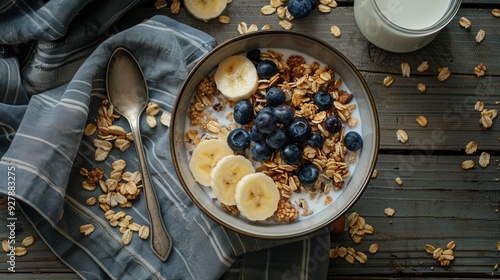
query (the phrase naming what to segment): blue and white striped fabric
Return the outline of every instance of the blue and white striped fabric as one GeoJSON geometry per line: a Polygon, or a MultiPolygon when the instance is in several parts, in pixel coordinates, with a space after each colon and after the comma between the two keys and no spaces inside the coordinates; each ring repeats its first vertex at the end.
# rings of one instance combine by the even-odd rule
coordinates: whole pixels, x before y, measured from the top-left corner
{"type": "MultiPolygon", "coordinates": [[[[97,163],[93,160],[95,149],[91,137],[82,136],[85,125],[96,119],[98,107],[106,97],[104,76],[107,61],[112,51],[119,45],[129,49],[137,59],[146,76],[151,100],[160,105],[163,110],[171,111],[177,93],[189,70],[217,43],[211,36],[164,16],[158,16],[119,33],[111,35],[112,25],[118,18],[142,1],[98,1],[82,0],[18,1],[0,1],[0,194],[8,195],[6,172],[14,170],[16,178],[15,195],[24,212],[45,241],[59,257],[84,279],[281,279],[325,279],[328,267],[329,233],[327,228],[313,235],[295,240],[262,240],[238,234],[218,225],[196,208],[184,192],[177,179],[169,151],[168,128],[160,125],[153,129],[142,122],[143,141],[154,186],[161,205],[162,215],[174,243],[170,258],[164,264],[152,252],[148,241],[140,240],[136,233],[128,246],[122,245],[120,232],[106,220],[98,204],[90,207],[84,203],[89,196],[98,197],[99,191],[90,192],[81,188],[82,176],[78,173],[81,166],[90,170],[98,166],[109,174],[112,162],[119,158],[126,159],[128,172],[138,170],[135,150],[131,148],[124,152],[113,149],[106,161],[97,163]],[[80,224],[95,224],[95,231],[87,236],[79,233],[80,224]]],[[[141,197],[125,210],[137,224],[149,225],[144,201],[141,197]]],[[[115,123],[128,127],[122,118],[115,123]]]]}

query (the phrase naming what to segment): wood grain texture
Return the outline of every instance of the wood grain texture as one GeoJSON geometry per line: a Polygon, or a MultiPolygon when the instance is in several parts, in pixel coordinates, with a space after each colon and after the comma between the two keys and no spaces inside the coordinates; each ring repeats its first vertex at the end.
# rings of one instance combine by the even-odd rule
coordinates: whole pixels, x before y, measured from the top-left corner
{"type": "MultiPolygon", "coordinates": [[[[481,130],[479,123],[479,112],[474,111],[474,104],[480,99],[488,109],[500,109],[500,27],[500,19],[491,16],[491,9],[499,4],[497,0],[464,0],[457,16],[427,47],[411,53],[403,54],[389,53],[371,45],[362,35],[355,23],[351,0],[338,0],[339,7],[326,15],[315,11],[306,19],[294,20],[292,31],[313,35],[329,43],[343,53],[359,70],[369,86],[375,101],[380,121],[380,152],[376,166],[379,176],[371,180],[365,192],[349,212],[357,210],[375,229],[374,235],[367,235],[360,244],[355,244],[346,232],[332,236],[332,246],[351,246],[368,254],[368,263],[351,265],[341,259],[330,259],[330,279],[390,279],[426,276],[430,279],[461,277],[500,277],[500,271],[493,271],[494,264],[500,263],[500,253],[495,246],[500,240],[500,222],[499,119],[490,130],[481,130]],[[456,240],[455,259],[450,267],[442,267],[423,250],[424,245],[444,246],[451,240],[456,240]],[[477,166],[477,157],[483,150],[492,154],[490,165],[486,169],[477,166]],[[441,83],[436,79],[439,66],[449,68],[453,75],[447,80],[441,83]],[[478,141],[478,151],[472,155],[464,155],[465,145],[472,140],[478,141]],[[483,62],[488,68],[486,76],[478,78],[473,73],[473,68],[483,62]],[[405,144],[397,142],[396,129],[404,129],[411,139],[405,144]],[[402,78],[400,64],[405,60],[413,68],[410,77],[402,78]],[[460,168],[460,163],[468,159],[476,161],[476,168],[465,171],[460,168]],[[480,28],[486,30],[486,38],[480,45],[475,42],[474,37],[480,28]],[[459,17],[466,17],[472,21],[472,27],[467,30],[458,25],[459,17]],[[423,61],[428,61],[431,69],[419,74],[415,68],[423,61]],[[342,34],[338,39],[329,33],[332,23],[340,27],[342,34]],[[421,114],[430,121],[427,127],[421,128],[415,120],[421,114]],[[396,81],[389,87],[382,86],[382,81],[388,75],[392,75],[396,81]],[[381,249],[375,254],[366,253],[371,243],[378,243],[381,249]],[[396,214],[390,218],[383,213],[383,208],[395,208],[396,214]],[[417,82],[426,84],[428,90],[423,94],[416,89],[417,82]],[[398,176],[404,181],[402,187],[395,183],[398,176]]],[[[168,9],[157,10],[151,7],[144,6],[125,15],[117,25],[117,29],[123,29],[158,14],[167,16],[206,32],[222,42],[238,35],[237,27],[240,22],[255,23],[260,27],[269,23],[273,29],[281,29],[277,15],[263,16],[259,8],[268,4],[268,0],[248,1],[233,0],[224,14],[231,18],[231,24],[221,24],[216,19],[206,22],[194,19],[183,8],[179,15],[171,15],[168,9]]],[[[78,279],[76,275],[54,255],[19,212],[20,224],[25,230],[20,236],[34,235],[38,238],[27,255],[18,259],[18,273],[12,279],[51,279],[55,278],[78,279]]],[[[0,256],[0,279],[5,277],[6,264],[0,256]]],[[[6,236],[6,228],[0,227],[0,236],[6,236]]],[[[5,207],[0,207],[0,216],[5,215],[5,207]]]]}
{"type": "Polygon", "coordinates": [[[500,199],[497,163],[484,169],[469,170],[465,172],[460,169],[459,163],[469,157],[463,156],[444,156],[440,155],[420,156],[415,162],[409,162],[407,156],[385,154],[380,156],[377,165],[378,177],[372,180],[360,199],[349,212],[356,211],[375,229],[374,235],[366,235],[361,243],[355,244],[347,233],[332,236],[332,246],[350,246],[367,254],[369,261],[365,264],[349,264],[341,258],[331,259],[330,274],[337,276],[370,276],[376,275],[396,276],[420,276],[455,275],[485,277],[500,274],[492,269],[498,262],[499,253],[496,246],[500,236],[499,206],[500,199]],[[436,247],[445,247],[450,240],[456,241],[455,259],[449,267],[442,267],[424,249],[424,244],[430,244],[436,247]],[[379,251],[373,255],[368,253],[368,247],[374,243],[380,244],[379,251]],[[387,217],[382,211],[388,207],[395,209],[394,217],[387,217]],[[395,181],[396,176],[403,180],[403,185],[399,186],[395,181]]]}

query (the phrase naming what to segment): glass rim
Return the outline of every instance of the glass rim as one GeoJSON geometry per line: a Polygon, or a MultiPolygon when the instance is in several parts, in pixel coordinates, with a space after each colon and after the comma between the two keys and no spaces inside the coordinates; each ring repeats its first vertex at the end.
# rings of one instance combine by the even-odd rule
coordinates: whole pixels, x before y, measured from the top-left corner
{"type": "Polygon", "coordinates": [[[441,18],[436,22],[428,27],[416,29],[407,28],[396,24],[384,15],[377,4],[376,0],[368,0],[373,2],[375,9],[374,9],[378,16],[382,18],[388,25],[397,30],[404,33],[410,33],[416,35],[420,35],[431,34],[438,31],[446,26],[454,17],[458,11],[460,7],[462,0],[450,0],[449,4],[445,12],[441,18]]]}

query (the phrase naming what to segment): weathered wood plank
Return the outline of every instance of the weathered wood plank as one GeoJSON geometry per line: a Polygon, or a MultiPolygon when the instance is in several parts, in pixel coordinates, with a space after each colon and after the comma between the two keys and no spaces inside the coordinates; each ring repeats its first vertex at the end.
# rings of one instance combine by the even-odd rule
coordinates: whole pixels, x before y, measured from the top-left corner
{"type": "MultiPolygon", "coordinates": [[[[326,14],[315,11],[306,18],[293,20],[293,31],[313,35],[329,43],[343,53],[362,71],[389,73],[400,73],[400,63],[407,60],[416,69],[417,64],[425,60],[429,61],[432,70],[425,74],[434,75],[438,66],[449,67],[454,74],[473,74],[474,67],[483,62],[488,66],[487,75],[500,75],[500,57],[492,54],[499,52],[500,37],[496,36],[500,19],[493,17],[490,8],[482,9],[475,9],[467,8],[461,9],[451,23],[426,47],[420,50],[406,54],[389,53],[371,45],[362,35],[356,24],[352,7],[348,6],[333,9],[331,13],[326,14]],[[467,30],[459,26],[458,19],[463,16],[472,21],[473,26],[467,30]],[[486,31],[486,39],[480,44],[475,43],[475,36],[480,28],[486,31]],[[330,32],[330,28],[332,24],[338,25],[342,32],[342,36],[336,39],[330,32]]],[[[242,2],[234,1],[224,13],[231,18],[231,24],[221,24],[215,19],[206,22],[194,19],[184,8],[178,15],[172,15],[168,9],[159,10],[143,8],[126,15],[122,20],[121,24],[133,24],[149,17],[153,14],[161,14],[170,16],[174,19],[206,32],[214,37],[220,42],[238,36],[238,26],[239,22],[245,22],[249,25],[255,23],[259,28],[268,23],[275,29],[282,30],[279,24],[280,19],[274,14],[265,16],[260,13],[260,9],[268,1],[248,1],[242,2]]]]}
{"type": "MultiPolygon", "coordinates": [[[[16,273],[21,273],[25,272],[34,273],[42,273],[46,272],[55,273],[72,273],[73,271],[60,260],[50,249],[42,239],[18,207],[15,213],[16,222],[15,223],[18,228],[18,231],[15,235],[16,246],[20,246],[23,239],[28,236],[35,236],[35,243],[27,248],[28,253],[23,256],[15,257],[15,269],[16,273]]],[[[0,279],[3,273],[9,273],[8,271],[9,263],[7,263],[8,258],[7,254],[3,253],[0,256],[0,279]]],[[[0,200],[0,217],[7,217],[6,197],[2,197],[0,200]]],[[[3,224],[0,228],[0,240],[8,239],[10,232],[8,228],[3,224]]]]}
{"type": "MultiPolygon", "coordinates": [[[[308,33],[327,41],[346,55],[358,68],[365,78],[373,94],[380,118],[381,140],[381,149],[393,149],[415,151],[424,150],[427,154],[442,151],[461,151],[469,141],[474,140],[480,142],[480,149],[492,151],[498,147],[497,124],[487,131],[482,131],[479,122],[480,114],[474,110],[474,104],[479,100],[483,101],[487,109],[498,109],[500,86],[500,56],[494,54],[500,50],[500,38],[498,34],[500,19],[492,17],[489,9],[462,9],[452,24],[445,28],[429,46],[419,51],[407,54],[396,54],[383,51],[373,46],[366,41],[355,24],[351,7],[341,7],[328,14],[312,14],[308,19],[291,21],[295,24],[294,31],[308,33]],[[477,44],[471,30],[465,30],[456,23],[461,16],[465,16],[472,20],[475,26],[485,28],[491,35],[482,44],[477,44]],[[452,72],[451,78],[441,83],[437,79],[437,70],[438,66],[449,67],[452,72]],[[404,145],[398,142],[394,132],[398,129],[404,129],[409,133],[410,141],[404,145]],[[403,60],[409,62],[413,69],[410,78],[402,78],[400,64],[403,60]],[[479,78],[473,74],[473,68],[482,61],[488,68],[486,76],[479,78]],[[329,28],[332,23],[338,24],[345,33],[339,38],[334,38],[329,32],[329,28]],[[428,127],[421,129],[414,119],[419,115],[424,115],[429,121],[428,127]],[[416,68],[423,61],[429,61],[430,69],[423,73],[417,73],[416,68]],[[392,75],[396,80],[390,88],[381,85],[386,75],[392,75]],[[420,93],[415,86],[419,83],[426,83],[427,89],[425,93],[420,93]]],[[[214,21],[205,22],[194,19],[184,11],[172,17],[197,28],[203,30],[217,38],[219,42],[237,36],[237,25],[241,20],[248,23],[271,24],[275,28],[282,28],[277,25],[278,19],[276,15],[262,16],[259,9],[262,3],[256,1],[241,3],[235,1],[226,13],[234,20],[228,26],[214,21]]],[[[155,10],[143,9],[132,15],[142,19],[155,10]]]]}
{"type": "MultiPolygon", "coordinates": [[[[407,54],[388,53],[370,45],[358,30],[353,17],[352,0],[339,1],[340,7],[327,14],[316,12],[306,19],[293,21],[293,31],[311,34],[328,42],[345,54],[360,70],[371,88],[379,113],[381,133],[381,151],[376,168],[379,172],[378,178],[371,181],[366,191],[350,211],[358,211],[375,229],[375,234],[366,236],[360,244],[353,243],[346,232],[332,237],[332,246],[349,246],[365,252],[370,244],[377,243],[381,246],[375,255],[368,254],[368,263],[351,265],[340,259],[331,259],[329,275],[335,279],[377,279],[369,276],[380,275],[382,280],[394,276],[430,276],[435,279],[440,276],[452,277],[458,275],[476,277],[500,276],[500,271],[493,271],[493,266],[500,261],[496,245],[500,237],[500,222],[498,218],[500,203],[498,163],[498,123],[489,131],[481,131],[478,124],[479,114],[472,109],[477,100],[484,101],[488,109],[498,109],[497,98],[500,91],[500,58],[497,54],[500,49],[499,20],[491,16],[491,7],[499,1],[464,0],[458,15],[429,46],[419,51],[407,54]],[[424,245],[444,246],[451,240],[456,240],[455,259],[450,267],[443,268],[422,249],[424,245]],[[467,159],[475,159],[482,150],[489,150],[493,155],[490,166],[466,171],[460,169],[460,163],[467,159]],[[400,77],[400,63],[407,60],[414,69],[423,60],[429,61],[430,71],[420,74],[414,71],[409,79],[400,77]],[[437,66],[450,67],[453,76],[443,83],[436,81],[437,66]],[[479,144],[479,151],[470,157],[461,153],[469,140],[476,140],[479,144]],[[488,66],[487,77],[478,78],[473,75],[473,69],[480,61],[488,66]],[[405,129],[411,137],[407,144],[398,143],[394,132],[399,128],[405,129]],[[456,22],[463,15],[473,22],[472,30],[464,30],[456,22]],[[486,40],[480,44],[475,43],[474,36],[480,27],[487,31],[486,40]],[[430,120],[427,128],[420,128],[414,119],[422,113],[430,120]],[[338,25],[344,34],[339,38],[334,38],[328,31],[332,24],[338,25]],[[381,84],[385,75],[394,75],[396,82],[388,89],[381,84]],[[382,212],[387,206],[397,210],[394,217],[386,217],[382,212]],[[427,93],[421,93],[415,89],[418,82],[427,84],[427,93]],[[398,176],[405,182],[399,187],[394,180],[398,176]],[[480,3],[484,9],[471,8],[480,3]],[[457,156],[449,151],[458,151],[457,156]]],[[[24,230],[19,236],[19,242],[25,236],[34,235],[37,239],[27,255],[16,259],[18,274],[6,274],[7,265],[5,255],[0,255],[0,278],[19,279],[80,279],[51,252],[22,214],[18,213],[18,223],[24,230]]],[[[211,34],[220,42],[238,35],[237,26],[239,22],[256,23],[261,27],[265,24],[271,24],[273,29],[279,29],[277,15],[262,16],[259,8],[267,4],[267,0],[254,1],[234,1],[225,13],[232,18],[232,23],[225,25],[213,20],[208,23],[193,19],[183,8],[180,14],[171,17],[211,34]]],[[[142,8],[125,16],[119,26],[125,27],[156,14],[170,15],[169,11],[142,8]]],[[[7,236],[6,227],[0,227],[0,238],[7,236]]],[[[4,217],[6,208],[0,206],[0,216],[4,217]]]]}
{"type": "Polygon", "coordinates": [[[497,163],[484,169],[461,170],[459,164],[467,156],[421,156],[418,164],[408,163],[408,156],[384,154],[380,156],[376,168],[379,174],[377,178],[370,181],[368,188],[349,212],[356,211],[375,229],[374,235],[366,235],[361,243],[354,244],[347,232],[332,236],[332,246],[350,246],[367,254],[369,259],[367,263],[351,265],[339,258],[330,260],[330,274],[355,276],[392,275],[410,276],[425,275],[445,275],[452,276],[456,273],[485,277],[493,273],[498,276],[499,272],[492,269],[498,262],[499,253],[496,246],[500,236],[500,223],[499,216],[500,198],[497,163]],[[456,241],[455,259],[449,267],[443,267],[422,249],[426,243],[437,247],[445,247],[450,240],[456,241]],[[369,245],[379,243],[379,251],[375,254],[367,253],[369,245]],[[386,216],[382,210],[389,207],[396,211],[393,217],[386,216]],[[396,176],[402,178],[403,186],[397,185],[395,181],[396,176]]]}
{"type": "MultiPolygon", "coordinates": [[[[483,169],[478,168],[466,171],[461,170],[458,164],[468,156],[444,156],[440,155],[420,156],[418,160],[408,163],[409,157],[404,155],[390,155],[384,154],[380,156],[376,167],[379,173],[378,177],[372,180],[364,194],[351,210],[360,213],[375,229],[375,234],[366,236],[360,244],[354,244],[346,232],[333,237],[332,246],[351,246],[357,250],[366,251],[370,244],[377,242],[380,246],[379,252],[369,256],[369,263],[362,265],[348,265],[341,259],[331,259],[331,275],[390,275],[399,273],[413,275],[424,273],[432,274],[447,273],[451,275],[456,272],[467,273],[475,273],[485,276],[490,274],[494,265],[498,260],[497,242],[500,235],[500,223],[497,210],[500,204],[500,195],[498,191],[498,176],[497,163],[483,169]],[[442,268],[422,250],[427,243],[442,247],[451,240],[457,241],[456,259],[450,268],[442,268]],[[396,214],[391,218],[384,216],[383,211],[387,206],[396,210],[396,214]],[[398,186],[394,180],[397,176],[403,179],[403,186],[398,186]]],[[[24,229],[19,238],[32,234],[38,238],[26,256],[18,258],[18,270],[23,271],[52,272],[56,271],[65,272],[69,271],[50,251],[41,241],[30,226],[24,222],[20,213],[20,224],[24,229]]],[[[5,267],[0,267],[3,272],[5,267]]]]}
{"type": "Polygon", "coordinates": [[[500,77],[487,77],[479,78],[468,75],[454,75],[444,82],[439,82],[435,76],[412,76],[408,78],[403,78],[399,75],[395,76],[395,82],[389,88],[381,85],[387,74],[363,72],[364,77],[368,84],[374,98],[378,113],[380,126],[380,149],[390,149],[405,150],[416,153],[436,154],[445,151],[463,151],[467,143],[473,140],[477,142],[479,151],[497,151],[499,143],[498,138],[499,121],[493,121],[493,126],[487,130],[483,130],[479,122],[481,116],[480,112],[474,110],[474,106],[477,101],[483,101],[486,109],[499,109],[500,77]],[[404,145],[397,140],[396,132],[399,128],[406,131],[410,140],[404,145]],[[424,115],[428,121],[427,127],[421,127],[416,121],[416,116],[424,115]],[[425,93],[421,93],[415,86],[419,83],[425,83],[427,89],[425,93]]]}

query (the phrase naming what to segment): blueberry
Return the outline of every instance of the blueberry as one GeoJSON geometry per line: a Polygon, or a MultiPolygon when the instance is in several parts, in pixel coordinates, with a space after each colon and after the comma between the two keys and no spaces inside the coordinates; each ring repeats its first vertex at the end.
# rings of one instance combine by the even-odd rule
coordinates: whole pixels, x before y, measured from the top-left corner
{"type": "Polygon", "coordinates": [[[293,144],[288,144],[280,150],[280,155],[283,160],[288,164],[293,165],[297,164],[301,161],[302,157],[302,151],[297,145],[293,144]]]}
{"type": "Polygon", "coordinates": [[[274,107],[272,112],[276,120],[276,122],[287,126],[294,121],[294,110],[289,106],[285,104],[281,104],[275,107],[274,107]]]}
{"type": "Polygon", "coordinates": [[[310,138],[309,141],[309,145],[314,148],[318,148],[322,147],[323,143],[324,143],[324,139],[322,135],[318,133],[313,133],[310,138]]]}
{"type": "Polygon", "coordinates": [[[249,51],[248,51],[246,55],[248,59],[249,59],[253,62],[258,63],[260,62],[260,55],[261,51],[258,49],[253,49],[249,51]]]}
{"type": "Polygon", "coordinates": [[[266,97],[267,104],[272,107],[274,107],[281,104],[285,102],[286,97],[285,94],[279,87],[273,86],[267,90],[266,97]]]}
{"type": "Polygon", "coordinates": [[[265,112],[261,113],[259,113],[255,119],[255,124],[257,127],[259,132],[263,133],[264,134],[270,134],[276,131],[277,129],[276,121],[273,115],[269,113],[265,112]]]}
{"type": "Polygon", "coordinates": [[[281,130],[277,130],[277,131],[273,133],[268,135],[266,139],[266,144],[272,149],[280,149],[287,141],[287,139],[285,133],[281,130]]]}
{"type": "Polygon", "coordinates": [[[311,4],[312,9],[314,9],[319,6],[318,0],[309,0],[311,4]]]}
{"type": "Polygon", "coordinates": [[[267,145],[259,143],[256,143],[252,146],[251,151],[251,152],[256,161],[260,161],[262,162],[270,159],[272,154],[272,151],[267,145]]]}
{"type": "Polygon", "coordinates": [[[254,116],[253,107],[249,100],[245,99],[237,102],[233,110],[233,116],[236,123],[241,124],[247,124],[251,122],[254,116]]]}
{"type": "Polygon", "coordinates": [[[278,68],[276,64],[273,61],[269,60],[263,60],[258,63],[257,68],[258,75],[261,79],[265,79],[267,80],[269,79],[278,73],[278,68]]]}
{"type": "Polygon", "coordinates": [[[266,106],[264,107],[258,112],[259,114],[267,112],[265,113],[268,113],[274,115],[273,112],[273,108],[270,107],[270,106],[266,106]]]}
{"type": "Polygon", "coordinates": [[[331,108],[333,104],[333,99],[331,95],[328,92],[324,91],[319,91],[313,96],[314,103],[318,108],[321,111],[327,110],[331,108]]]}
{"type": "Polygon", "coordinates": [[[312,5],[310,0],[289,0],[287,6],[288,10],[294,17],[295,18],[301,18],[305,17],[311,13],[312,9],[312,5]]]}
{"type": "Polygon", "coordinates": [[[263,134],[259,132],[257,126],[254,125],[250,130],[250,136],[252,141],[259,143],[264,143],[266,139],[266,135],[263,134]]]}
{"type": "Polygon", "coordinates": [[[298,177],[301,183],[306,186],[310,186],[316,183],[317,180],[319,176],[319,172],[317,168],[317,167],[312,164],[305,164],[299,169],[298,173],[298,177]]]}
{"type": "Polygon", "coordinates": [[[244,150],[250,146],[251,140],[250,135],[245,129],[241,128],[236,128],[229,133],[227,138],[227,142],[230,148],[235,151],[240,151],[244,150]]]}
{"type": "Polygon", "coordinates": [[[329,116],[325,121],[325,127],[329,132],[334,133],[335,133],[341,130],[343,125],[341,119],[336,116],[329,116]]]}
{"type": "Polygon", "coordinates": [[[352,151],[356,151],[360,149],[361,148],[363,144],[363,140],[361,135],[358,133],[354,131],[351,131],[347,133],[344,138],[344,144],[347,149],[352,151]]]}
{"type": "Polygon", "coordinates": [[[311,135],[311,128],[309,124],[306,120],[299,118],[297,118],[288,126],[287,131],[287,136],[293,141],[297,143],[304,143],[308,141],[311,135]]]}

